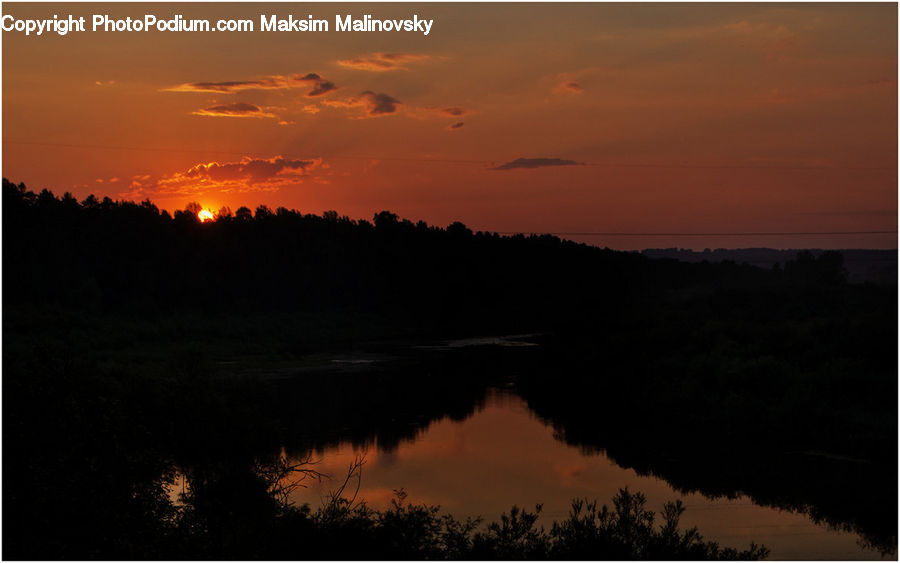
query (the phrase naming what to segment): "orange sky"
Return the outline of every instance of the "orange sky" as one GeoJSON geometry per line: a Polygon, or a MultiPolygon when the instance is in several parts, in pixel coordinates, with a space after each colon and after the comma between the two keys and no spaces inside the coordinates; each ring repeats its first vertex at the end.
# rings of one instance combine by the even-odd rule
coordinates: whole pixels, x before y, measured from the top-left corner
{"type": "MultiPolygon", "coordinates": [[[[259,14],[329,19],[328,33],[228,33],[90,32],[26,37],[16,32],[3,32],[3,176],[31,187],[152,201],[172,211],[194,200],[209,208],[267,205],[318,213],[331,208],[357,219],[387,208],[407,218],[443,225],[459,219],[476,230],[572,232],[764,232],[897,230],[897,4],[571,4],[28,4],[4,3],[3,10],[19,19],[106,13],[113,17],[248,18],[259,26],[259,14]],[[334,15],[348,13],[358,17],[434,19],[430,34],[334,32],[334,15]]],[[[896,234],[786,237],[579,237],[612,248],[668,247],[896,247],[896,234]]]]}

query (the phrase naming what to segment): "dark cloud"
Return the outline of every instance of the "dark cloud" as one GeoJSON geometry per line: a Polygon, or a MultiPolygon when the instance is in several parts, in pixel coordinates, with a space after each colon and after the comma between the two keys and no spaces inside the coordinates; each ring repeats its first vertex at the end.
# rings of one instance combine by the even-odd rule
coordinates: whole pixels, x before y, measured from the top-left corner
{"type": "Polygon", "coordinates": [[[380,115],[395,113],[400,102],[398,100],[386,94],[380,93],[375,93],[371,91],[366,91],[360,95],[366,100],[367,106],[367,112],[371,115],[380,115]]]}
{"type": "Polygon", "coordinates": [[[493,168],[491,170],[533,169],[536,168],[558,166],[583,165],[584,164],[575,161],[556,158],[520,158],[493,168]]]}
{"type": "Polygon", "coordinates": [[[464,126],[464,122],[457,122],[447,127],[448,130],[455,130],[463,127],[464,126]]]}
{"type": "Polygon", "coordinates": [[[313,97],[322,95],[336,89],[335,84],[329,81],[321,81],[317,82],[314,88],[306,94],[309,97],[313,97]]]}
{"type": "Polygon", "coordinates": [[[240,102],[229,104],[217,105],[205,108],[192,112],[193,115],[218,117],[240,117],[263,118],[275,118],[274,114],[264,112],[260,107],[253,104],[240,102]]]}
{"type": "Polygon", "coordinates": [[[392,114],[397,112],[398,108],[402,103],[398,100],[384,93],[377,93],[370,91],[365,91],[357,97],[344,100],[328,100],[321,102],[325,105],[334,107],[351,108],[362,108],[366,117],[378,117],[392,114]]]}

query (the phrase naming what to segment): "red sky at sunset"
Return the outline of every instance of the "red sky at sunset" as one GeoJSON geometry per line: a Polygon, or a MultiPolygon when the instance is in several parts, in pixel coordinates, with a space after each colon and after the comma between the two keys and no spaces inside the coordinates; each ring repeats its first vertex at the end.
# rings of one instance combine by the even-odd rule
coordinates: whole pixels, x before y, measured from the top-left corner
{"type": "MultiPolygon", "coordinates": [[[[475,230],[660,233],[897,231],[897,4],[135,4],[3,4],[4,13],[23,19],[104,13],[117,17],[248,18],[258,24],[260,14],[329,19],[331,32],[103,33],[31,36],[2,33],[3,175],[30,188],[151,201],[170,211],[196,200],[208,208],[268,205],[318,213],[328,209],[366,220],[382,209],[442,226],[459,219],[475,230]],[[435,20],[431,33],[335,32],[334,14],[435,20]]],[[[897,234],[826,236],[570,237],[614,248],[680,247],[749,247],[896,248],[897,234]]]]}

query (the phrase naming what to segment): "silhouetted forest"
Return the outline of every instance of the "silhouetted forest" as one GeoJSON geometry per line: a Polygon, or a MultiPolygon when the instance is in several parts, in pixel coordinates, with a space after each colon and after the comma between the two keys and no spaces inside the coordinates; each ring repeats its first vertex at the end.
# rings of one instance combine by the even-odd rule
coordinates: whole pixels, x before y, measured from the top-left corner
{"type": "MultiPolygon", "coordinates": [[[[148,201],[137,203],[37,193],[3,180],[4,557],[8,559],[179,558],[687,558],[762,557],[766,550],[726,551],[674,526],[648,526],[647,510],[634,494],[621,493],[611,513],[587,505],[549,532],[536,532],[527,512],[478,530],[427,508],[399,504],[385,513],[344,506],[312,512],[280,503],[270,477],[283,469],[282,450],[298,458],[344,439],[390,447],[442,417],[464,418],[478,407],[490,386],[509,385],[569,443],[606,452],[619,464],[664,478],[678,488],[716,495],[748,494],[759,503],[801,511],[831,525],[852,529],[882,551],[896,550],[897,442],[897,285],[849,284],[840,253],[801,253],[781,266],[765,269],[731,263],[688,263],[587,246],[548,236],[504,236],[473,232],[459,222],[442,229],[381,212],[369,223],[328,212],[320,216],[279,208],[239,209],[202,224],[193,209],[167,214],[148,201]],[[516,332],[540,333],[539,346],[514,356],[492,350],[447,352],[425,363],[407,345],[424,339],[516,332]],[[393,360],[363,373],[337,374],[314,359],[330,350],[389,352],[393,360]],[[176,469],[191,477],[192,495],[179,510],[165,494],[176,469]],[[283,378],[262,377],[276,361],[294,362],[306,371],[283,378]],[[623,518],[634,533],[615,535],[623,518]]],[[[667,508],[662,522],[674,522],[677,508],[667,508]]]]}
{"type": "Polygon", "coordinates": [[[204,225],[192,211],[176,211],[172,217],[146,200],[139,204],[89,197],[80,203],[68,193],[59,198],[45,190],[37,194],[7,182],[4,186],[5,261],[15,274],[7,276],[4,290],[11,301],[102,313],[159,314],[199,313],[229,316],[288,311],[371,313],[404,326],[417,325],[466,333],[508,327],[592,324],[611,306],[635,308],[634,298],[695,286],[776,284],[787,278],[802,284],[806,278],[828,277],[831,284],[841,281],[840,257],[831,255],[799,262],[777,274],[731,263],[691,265],[675,261],[650,260],[634,253],[618,252],[570,242],[549,235],[504,237],[490,233],[474,233],[460,222],[441,228],[400,219],[386,210],[375,215],[373,222],[352,220],[329,211],[320,216],[279,208],[240,209],[204,225]]]}

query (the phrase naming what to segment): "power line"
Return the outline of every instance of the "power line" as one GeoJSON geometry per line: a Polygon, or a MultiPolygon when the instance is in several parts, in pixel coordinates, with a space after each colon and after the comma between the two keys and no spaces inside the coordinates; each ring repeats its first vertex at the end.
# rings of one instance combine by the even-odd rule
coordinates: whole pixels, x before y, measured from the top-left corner
{"type": "MultiPolygon", "coordinates": [[[[897,167],[879,166],[813,166],[713,164],[663,163],[621,163],[583,162],[575,165],[605,168],[685,169],[730,170],[853,170],[886,171],[897,170],[897,167]]],[[[4,140],[3,145],[42,146],[64,148],[110,150],[120,150],[146,152],[164,152],[253,156],[268,154],[255,151],[237,151],[213,149],[187,149],[164,147],[139,147],[119,145],[104,145],[4,140]]],[[[414,157],[395,157],[352,155],[331,155],[320,157],[332,160],[345,160],[415,162],[457,164],[477,164],[495,168],[501,160],[461,159],[414,157]]]]}
{"type": "Polygon", "coordinates": [[[862,235],[885,234],[897,234],[898,230],[877,230],[875,231],[820,231],[798,232],[703,232],[697,233],[675,232],[538,232],[516,231],[497,231],[497,234],[508,235],[522,234],[527,235],[535,235],[548,234],[558,236],[640,236],[652,237],[656,236],[681,237],[702,236],[706,237],[715,236],[797,236],[840,235],[862,235]]]}

